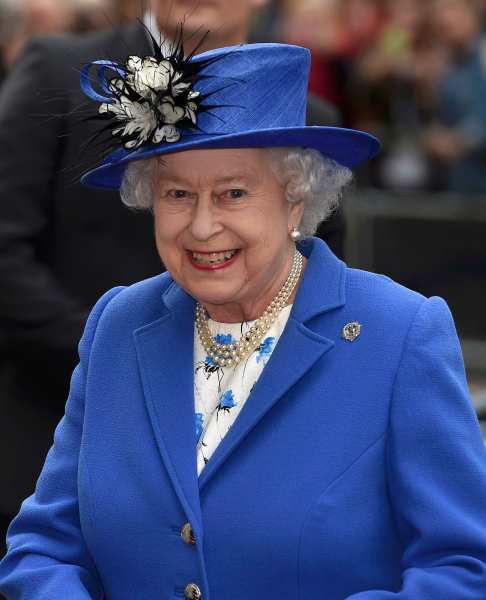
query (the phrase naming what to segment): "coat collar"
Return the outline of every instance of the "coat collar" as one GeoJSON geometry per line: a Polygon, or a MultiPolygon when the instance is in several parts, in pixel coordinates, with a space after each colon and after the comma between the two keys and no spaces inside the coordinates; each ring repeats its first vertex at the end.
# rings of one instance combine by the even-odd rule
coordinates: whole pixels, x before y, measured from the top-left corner
{"type": "Polygon", "coordinates": [[[345,264],[334,255],[323,241],[317,238],[309,238],[299,245],[299,249],[308,260],[306,269],[293,306],[292,317],[299,322],[305,323],[320,314],[345,305],[345,281],[346,269],[345,264]]]}
{"type": "Polygon", "coordinates": [[[201,512],[199,494],[218,470],[269,410],[315,363],[325,353],[334,346],[334,342],[313,330],[311,321],[316,316],[344,305],[345,265],[333,255],[324,242],[312,237],[298,247],[308,260],[306,269],[287,325],[268,363],[234,424],[214,453],[198,480],[196,465],[196,436],[194,406],[194,362],[193,353],[195,300],[173,281],[163,294],[164,313],[161,318],[135,331],[134,336],[146,404],[162,459],[170,476],[175,489],[197,536],[202,537],[201,512]]]}

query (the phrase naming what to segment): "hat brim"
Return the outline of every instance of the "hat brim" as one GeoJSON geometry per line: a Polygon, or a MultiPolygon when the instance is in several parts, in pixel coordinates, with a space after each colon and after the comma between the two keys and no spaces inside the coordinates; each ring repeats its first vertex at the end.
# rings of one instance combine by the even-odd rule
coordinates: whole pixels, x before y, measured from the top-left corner
{"type": "Polygon", "coordinates": [[[336,127],[310,126],[255,130],[232,134],[210,136],[203,134],[189,135],[174,144],[169,143],[149,147],[145,146],[134,151],[128,152],[123,157],[108,158],[104,164],[88,172],[82,177],[81,182],[87,186],[114,190],[120,188],[127,163],[157,156],[201,148],[215,148],[301,147],[315,149],[328,158],[348,168],[352,168],[375,156],[380,149],[380,142],[372,135],[361,131],[336,127]]]}

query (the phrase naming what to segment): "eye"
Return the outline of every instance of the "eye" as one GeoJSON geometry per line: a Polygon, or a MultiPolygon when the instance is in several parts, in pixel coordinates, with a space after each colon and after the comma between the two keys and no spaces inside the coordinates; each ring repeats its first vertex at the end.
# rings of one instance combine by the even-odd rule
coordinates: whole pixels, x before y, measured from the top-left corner
{"type": "Polygon", "coordinates": [[[245,190],[238,188],[233,188],[226,191],[222,194],[224,198],[233,199],[239,199],[243,198],[246,194],[245,190]]]}
{"type": "Polygon", "coordinates": [[[189,193],[185,190],[181,189],[174,189],[168,191],[167,194],[170,198],[175,199],[184,199],[189,197],[189,193]]]}
{"type": "Polygon", "coordinates": [[[170,199],[171,200],[186,200],[191,197],[191,193],[186,190],[168,190],[165,193],[166,198],[170,199]]]}

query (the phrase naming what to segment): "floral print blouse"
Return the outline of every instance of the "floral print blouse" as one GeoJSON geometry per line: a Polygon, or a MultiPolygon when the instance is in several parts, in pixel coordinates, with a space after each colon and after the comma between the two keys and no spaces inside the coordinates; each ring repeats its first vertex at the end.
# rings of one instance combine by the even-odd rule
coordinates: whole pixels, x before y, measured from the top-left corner
{"type": "MultiPolygon", "coordinates": [[[[289,305],[283,309],[259,346],[250,356],[235,367],[218,367],[206,353],[195,330],[194,346],[195,372],[194,376],[195,392],[195,425],[197,445],[197,466],[199,475],[215,450],[236,419],[270,357],[286,324],[293,305],[289,305]]],[[[209,328],[218,343],[229,344],[247,332],[254,322],[234,323],[220,323],[209,319],[209,328]]]]}

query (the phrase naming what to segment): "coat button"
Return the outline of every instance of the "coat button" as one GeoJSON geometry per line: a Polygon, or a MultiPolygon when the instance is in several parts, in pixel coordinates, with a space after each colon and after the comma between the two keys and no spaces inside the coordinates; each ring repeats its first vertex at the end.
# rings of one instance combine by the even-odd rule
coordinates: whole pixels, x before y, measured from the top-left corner
{"type": "Polygon", "coordinates": [[[190,523],[186,523],[182,528],[181,532],[181,536],[184,542],[189,545],[195,545],[196,541],[192,527],[190,523]]]}
{"type": "Polygon", "coordinates": [[[186,587],[184,591],[185,598],[189,600],[200,600],[202,596],[201,592],[199,588],[196,584],[192,583],[189,583],[186,587]]]}

